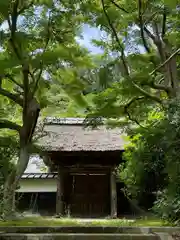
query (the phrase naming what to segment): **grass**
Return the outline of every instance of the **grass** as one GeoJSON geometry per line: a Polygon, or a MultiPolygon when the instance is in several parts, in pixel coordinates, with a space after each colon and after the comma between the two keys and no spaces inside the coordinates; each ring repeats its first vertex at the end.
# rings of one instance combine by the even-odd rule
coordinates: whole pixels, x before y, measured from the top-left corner
{"type": "Polygon", "coordinates": [[[166,226],[170,226],[172,225],[167,223],[161,220],[155,219],[139,219],[135,220],[121,219],[110,220],[106,219],[96,220],[87,220],[85,221],[81,219],[61,218],[60,219],[56,218],[34,217],[24,217],[23,219],[11,221],[0,221],[0,226],[53,226],[103,226],[120,226],[118,227],[128,226],[141,227],[146,226],[150,227],[154,226],[155,227],[166,226]]]}

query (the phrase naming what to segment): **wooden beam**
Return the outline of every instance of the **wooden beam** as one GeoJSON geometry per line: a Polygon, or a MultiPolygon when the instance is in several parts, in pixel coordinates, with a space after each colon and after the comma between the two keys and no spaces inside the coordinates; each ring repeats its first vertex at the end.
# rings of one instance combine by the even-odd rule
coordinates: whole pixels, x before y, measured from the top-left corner
{"type": "Polygon", "coordinates": [[[110,177],[110,189],[111,199],[110,197],[111,201],[111,218],[117,218],[117,196],[116,181],[116,177],[114,171],[115,170],[111,170],[110,177]]]}
{"type": "Polygon", "coordinates": [[[57,216],[61,216],[60,217],[64,215],[65,214],[64,197],[64,174],[63,170],[59,165],[58,169],[57,186],[56,204],[56,212],[57,216]]]}
{"type": "MultiPolygon", "coordinates": [[[[71,166],[66,165],[64,167],[63,165],[64,172],[67,172],[71,174],[79,174],[77,173],[82,174],[80,173],[85,174],[105,174],[109,173],[111,168],[112,168],[112,166],[108,166],[107,164],[107,166],[97,165],[69,165],[71,166]]],[[[57,168],[58,170],[58,165],[54,165],[54,171],[58,171],[57,168]]]]}
{"type": "Polygon", "coordinates": [[[109,166],[113,167],[115,164],[116,166],[119,165],[122,161],[122,160],[121,156],[123,151],[99,152],[93,152],[89,151],[85,152],[64,152],[58,151],[60,152],[49,152],[47,153],[50,157],[54,165],[70,166],[78,164],[81,165],[89,165],[93,164],[94,165],[109,166]]]}
{"type": "Polygon", "coordinates": [[[72,173],[77,173],[92,174],[104,174],[109,173],[109,171],[111,168],[111,166],[94,165],[81,165],[77,166],[79,165],[73,165],[75,166],[70,166],[69,168],[69,172],[72,173]]]}

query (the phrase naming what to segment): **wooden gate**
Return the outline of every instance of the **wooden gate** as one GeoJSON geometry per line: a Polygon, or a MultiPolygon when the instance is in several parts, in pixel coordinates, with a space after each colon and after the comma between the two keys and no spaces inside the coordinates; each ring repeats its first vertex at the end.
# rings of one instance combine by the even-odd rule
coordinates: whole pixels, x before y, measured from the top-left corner
{"type": "Polygon", "coordinates": [[[108,175],[73,175],[73,180],[71,198],[71,212],[72,216],[79,217],[101,217],[109,215],[110,211],[110,197],[109,190],[110,186],[109,179],[108,175]]]}

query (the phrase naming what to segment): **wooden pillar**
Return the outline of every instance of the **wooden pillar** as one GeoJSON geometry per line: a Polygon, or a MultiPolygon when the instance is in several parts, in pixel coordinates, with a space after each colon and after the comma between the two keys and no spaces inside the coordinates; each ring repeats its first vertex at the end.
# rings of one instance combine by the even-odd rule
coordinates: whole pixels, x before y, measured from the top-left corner
{"type": "Polygon", "coordinates": [[[114,169],[112,169],[110,175],[110,185],[111,199],[110,197],[111,201],[111,218],[117,218],[117,197],[116,182],[116,176],[114,172],[114,169]]]}
{"type": "Polygon", "coordinates": [[[57,184],[57,189],[56,204],[56,214],[59,216],[63,216],[65,212],[63,211],[65,210],[64,207],[64,172],[62,168],[63,167],[58,167],[58,171],[57,184]]]}
{"type": "Polygon", "coordinates": [[[70,217],[71,213],[70,203],[71,191],[71,185],[70,178],[70,174],[68,169],[66,169],[64,176],[64,201],[65,215],[68,217],[70,217]]]}

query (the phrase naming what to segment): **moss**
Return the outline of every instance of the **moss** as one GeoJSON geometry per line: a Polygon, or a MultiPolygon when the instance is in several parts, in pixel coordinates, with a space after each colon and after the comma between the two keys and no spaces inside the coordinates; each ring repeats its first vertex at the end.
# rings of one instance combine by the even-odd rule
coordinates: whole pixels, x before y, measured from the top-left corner
{"type": "Polygon", "coordinates": [[[115,226],[119,227],[124,226],[141,226],[152,226],[156,227],[163,226],[171,226],[171,224],[157,219],[139,219],[135,220],[121,219],[105,220],[107,219],[97,220],[87,220],[66,218],[61,218],[57,219],[57,218],[36,217],[35,217],[26,217],[20,220],[8,221],[0,221],[0,226],[115,226]]]}

